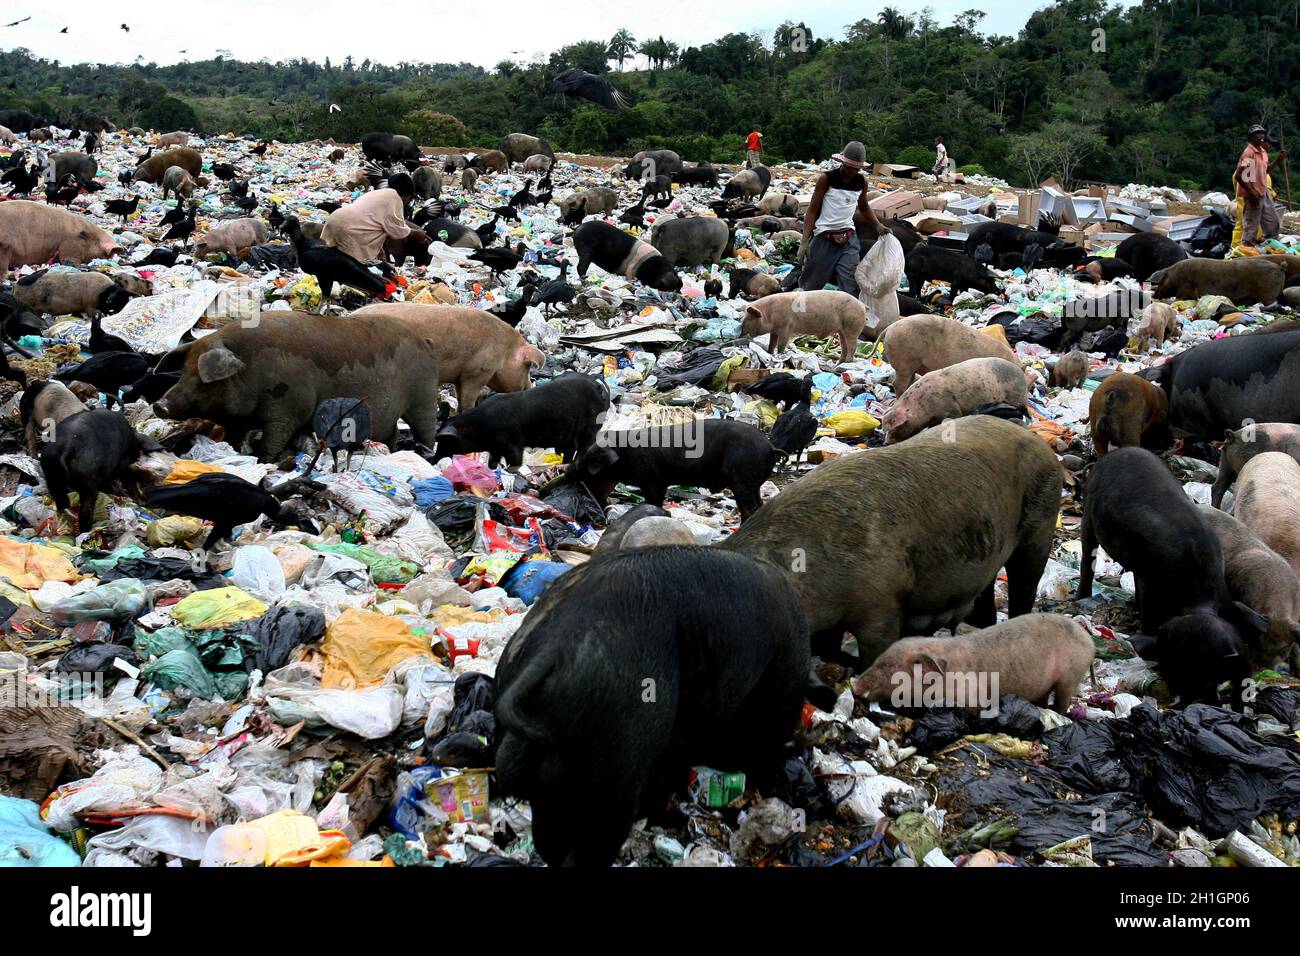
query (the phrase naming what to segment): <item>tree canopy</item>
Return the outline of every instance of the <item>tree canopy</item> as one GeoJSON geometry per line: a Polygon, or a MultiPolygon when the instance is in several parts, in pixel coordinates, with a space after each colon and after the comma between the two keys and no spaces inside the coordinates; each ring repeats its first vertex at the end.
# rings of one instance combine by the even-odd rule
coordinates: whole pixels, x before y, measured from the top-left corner
{"type": "Polygon", "coordinates": [[[687,160],[740,161],[744,133],[762,123],[767,160],[823,160],[850,139],[863,140],[873,161],[897,161],[909,147],[930,147],[934,134],[942,135],[954,160],[1023,184],[1046,176],[1226,188],[1246,127],[1255,122],[1294,137],[1300,117],[1300,0],[1150,0],[1125,8],[1098,0],[1060,0],[1032,14],[1016,38],[982,34],[983,12],[972,7],[941,25],[928,7],[917,14],[886,6],[877,16],[847,25],[841,38],[818,37],[802,22],[787,21],[768,31],[728,34],[710,43],[682,48],[661,36],[634,37],[628,30],[574,43],[532,62],[503,62],[490,71],[468,64],[283,61],[242,62],[223,57],[173,65],[60,65],[20,49],[0,53],[0,104],[63,119],[82,111],[101,113],[119,125],[246,134],[290,140],[331,137],[349,142],[374,129],[401,131],[449,141],[425,144],[491,146],[506,131],[545,135],[558,150],[616,154],[657,147],[677,148],[687,160]],[[604,74],[636,105],[618,113],[547,91],[547,80],[569,66],[604,74]]]}

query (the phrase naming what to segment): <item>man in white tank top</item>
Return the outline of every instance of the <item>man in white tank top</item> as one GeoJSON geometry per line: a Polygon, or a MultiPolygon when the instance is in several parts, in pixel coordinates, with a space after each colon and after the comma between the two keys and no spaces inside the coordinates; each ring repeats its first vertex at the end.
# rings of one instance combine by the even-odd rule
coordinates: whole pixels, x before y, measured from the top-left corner
{"type": "Polygon", "coordinates": [[[857,296],[858,289],[854,274],[861,257],[854,219],[855,212],[862,212],[875,231],[879,224],[867,201],[867,182],[861,171],[866,165],[865,146],[855,140],[831,158],[841,165],[819,176],[804,221],[804,232],[799,251],[799,260],[803,265],[799,288],[816,292],[832,281],[843,291],[857,296]]]}

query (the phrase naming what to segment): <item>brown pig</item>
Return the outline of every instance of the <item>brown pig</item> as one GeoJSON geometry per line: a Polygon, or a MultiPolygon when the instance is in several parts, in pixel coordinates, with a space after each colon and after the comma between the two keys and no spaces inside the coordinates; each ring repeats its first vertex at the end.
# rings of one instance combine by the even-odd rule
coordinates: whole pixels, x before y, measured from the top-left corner
{"type": "Polygon", "coordinates": [[[54,315],[85,314],[117,310],[111,307],[115,304],[119,307],[127,296],[123,290],[115,296],[105,294],[121,288],[106,274],[98,272],[46,271],[27,276],[15,283],[13,295],[20,304],[34,312],[54,315]],[[119,300],[116,304],[109,299],[119,300]]]}
{"type": "Polygon", "coordinates": [[[504,152],[497,150],[485,150],[477,155],[476,162],[480,171],[486,171],[503,172],[508,170],[509,162],[504,152]]]}
{"type": "Polygon", "coordinates": [[[917,376],[949,366],[970,358],[995,357],[1019,364],[1018,355],[1003,341],[947,317],[927,315],[914,315],[901,318],[889,326],[881,336],[884,358],[895,369],[894,392],[900,395],[909,387],[917,376]]]}
{"type": "Polygon", "coordinates": [[[1295,572],[1300,575],[1300,465],[1289,455],[1279,452],[1263,452],[1252,457],[1242,469],[1238,478],[1234,501],[1234,516],[1253,531],[1267,545],[1287,561],[1295,572]]]}
{"type": "Polygon", "coordinates": [[[785,352],[795,334],[808,334],[824,337],[838,337],[842,351],[841,362],[848,362],[853,355],[858,337],[866,323],[866,307],[853,296],[841,291],[818,290],[777,293],[763,298],[747,306],[742,325],[742,334],[752,337],[769,332],[769,350],[775,353],[785,352]]]}
{"type": "Polygon", "coordinates": [[[178,198],[183,197],[188,198],[192,196],[195,186],[195,181],[186,170],[179,166],[173,166],[166,170],[161,183],[163,199],[167,199],[169,194],[178,198]]]}
{"type": "Polygon", "coordinates": [[[154,154],[140,164],[133,173],[132,182],[145,182],[157,184],[161,182],[168,169],[174,166],[178,166],[185,170],[191,177],[200,175],[202,168],[201,154],[195,149],[185,146],[179,146],[154,154]]]}
{"type": "Polygon", "coordinates": [[[1149,448],[1163,448],[1169,445],[1168,400],[1163,390],[1140,377],[1131,373],[1117,372],[1106,377],[1090,398],[1089,409],[1090,428],[1097,457],[1102,457],[1111,445],[1119,447],[1140,445],[1149,448]]]}
{"type": "Polygon", "coordinates": [[[177,420],[200,417],[225,425],[231,442],[237,445],[248,431],[258,429],[263,433],[253,448],[263,461],[277,461],[298,429],[309,424],[318,404],[328,398],[364,398],[370,410],[374,438],[390,444],[395,439],[399,417],[409,424],[417,440],[432,448],[437,441],[438,358],[433,339],[407,323],[358,312],[343,320],[292,312],[263,312],[255,324],[232,323],[196,341],[172,350],[159,361],[156,372],[181,371],[181,379],[154,406],[158,415],[177,420]]]}
{"type": "Polygon", "coordinates": [[[948,419],[960,418],[981,405],[992,403],[1003,403],[1024,407],[1028,400],[1026,382],[1019,364],[996,358],[975,358],[926,374],[916,381],[894,403],[883,418],[882,423],[886,429],[886,444],[892,444],[906,439],[924,429],[948,419]]]}
{"type": "Polygon", "coordinates": [[[267,225],[259,219],[248,217],[234,220],[209,230],[201,237],[195,241],[194,256],[199,259],[216,252],[226,252],[237,256],[240,250],[265,242],[267,238],[267,225]]]}
{"type": "Polygon", "coordinates": [[[1265,306],[1276,302],[1286,279],[1286,271],[1280,264],[1253,257],[1228,260],[1189,258],[1151,274],[1149,281],[1156,286],[1154,296],[1159,299],[1194,299],[1206,295],[1223,295],[1239,306],[1257,302],[1265,306]]]}
{"type": "Polygon", "coordinates": [[[1158,301],[1152,301],[1142,310],[1140,324],[1136,333],[1139,338],[1151,341],[1158,347],[1162,346],[1167,338],[1179,337],[1180,329],[1177,312],[1171,305],[1158,301]]]}
{"type": "Polygon", "coordinates": [[[546,356],[531,345],[516,330],[485,311],[467,307],[400,303],[378,303],[355,311],[350,318],[381,319],[407,325],[436,345],[438,375],[442,381],[456,386],[457,413],[464,413],[476,404],[485,386],[499,392],[520,391],[529,388],[531,371],[542,366],[546,356]]]}
{"type": "Polygon", "coordinates": [[[77,214],[52,206],[24,200],[11,200],[0,204],[0,278],[12,267],[42,264],[53,261],[80,266],[96,258],[111,258],[124,252],[122,246],[108,233],[77,214]]]}
{"type": "Polygon", "coordinates": [[[1090,361],[1086,353],[1075,349],[1058,360],[1051,373],[1051,383],[1055,386],[1067,388],[1077,388],[1083,385],[1090,368],[1090,361]]]}
{"type": "Polygon", "coordinates": [[[159,136],[155,145],[159,149],[164,149],[181,146],[187,146],[189,141],[189,133],[185,131],[172,131],[159,136]]]}
{"type": "Polygon", "coordinates": [[[958,624],[974,611],[971,622],[983,627],[996,623],[993,584],[1000,569],[1006,567],[1009,615],[1029,614],[1051,549],[1060,503],[1062,469],[1046,442],[1025,427],[989,416],[971,416],[954,421],[952,430],[932,429],[898,445],[837,457],[790,485],[756,511],[721,547],[771,561],[783,569],[799,595],[814,641],[814,651],[828,658],[837,654],[846,629],[859,638],[859,670],[902,635],[923,635],[958,624]]]}
{"type": "Polygon", "coordinates": [[[1254,662],[1256,668],[1273,667],[1282,662],[1289,662],[1294,674],[1300,660],[1296,642],[1300,639],[1300,579],[1285,559],[1270,548],[1247,525],[1214,507],[1201,505],[1199,509],[1203,518],[1218,538],[1223,552],[1226,582],[1231,597],[1268,619],[1268,628],[1261,638],[1259,650],[1254,662]]]}
{"type": "Polygon", "coordinates": [[[1247,425],[1239,430],[1227,430],[1219,464],[1219,470],[1212,489],[1211,503],[1215,508],[1219,508],[1225,493],[1232,485],[1245,464],[1256,455],[1263,452],[1281,452],[1300,462],[1300,425],[1285,423],[1259,423],[1247,425]]]}
{"type": "Polygon", "coordinates": [[[853,694],[867,701],[892,702],[897,706],[948,705],[976,711],[996,706],[1004,694],[1014,694],[1036,704],[1047,705],[1049,694],[1054,694],[1053,709],[1065,713],[1093,662],[1095,649],[1088,631],[1071,617],[1040,613],[1023,615],[975,632],[949,637],[915,637],[899,640],[882,653],[867,670],[852,681],[853,694]],[[927,684],[937,687],[933,699],[926,692],[927,684]],[[975,699],[981,690],[988,694],[985,700],[975,699]]]}

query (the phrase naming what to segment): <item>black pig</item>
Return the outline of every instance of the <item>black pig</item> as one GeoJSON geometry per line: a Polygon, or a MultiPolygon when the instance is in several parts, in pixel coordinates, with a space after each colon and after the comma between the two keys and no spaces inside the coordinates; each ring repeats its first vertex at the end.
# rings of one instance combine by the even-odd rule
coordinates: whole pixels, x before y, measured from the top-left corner
{"type": "Polygon", "coordinates": [[[435,459],[479,451],[488,451],[493,468],[502,458],[511,468],[522,465],[524,448],[553,448],[568,462],[593,443],[599,430],[599,417],[609,408],[609,390],[602,380],[577,373],[570,373],[526,391],[494,394],[471,409],[449,420],[438,431],[435,459]]]}
{"type": "Polygon", "coordinates": [[[146,451],[157,450],[160,445],[138,434],[121,414],[107,410],[90,410],[73,415],[56,424],[54,438],[41,449],[40,459],[47,486],[58,510],[70,510],[69,490],[79,494],[79,533],[89,532],[93,525],[96,500],[102,488],[146,451]]]}
{"type": "Polygon", "coordinates": [[[743,521],[761,507],[760,489],[782,455],[757,428],[744,423],[718,419],[704,419],[681,425],[602,433],[597,442],[580,453],[573,469],[602,503],[620,481],[638,487],[648,503],[662,505],[669,485],[693,485],[715,490],[729,488],[733,492],[743,521]]]}
{"type": "Polygon", "coordinates": [[[1163,663],[1162,672],[1173,690],[1186,701],[1202,691],[1207,681],[1215,685],[1238,675],[1234,657],[1224,657],[1225,649],[1241,647],[1248,667],[1251,655],[1244,637],[1254,639],[1268,627],[1256,613],[1230,598],[1226,582],[1224,560],[1219,540],[1159,457],[1142,448],[1128,447],[1112,450],[1094,467],[1086,486],[1081,534],[1083,550],[1077,600],[1091,596],[1093,580],[1093,554],[1099,543],[1113,559],[1135,574],[1141,627],[1146,635],[1155,637],[1154,657],[1163,663]]]}
{"type": "Polygon", "coordinates": [[[531,801],[535,849],[549,865],[601,867],[612,865],[636,818],[662,809],[669,795],[684,783],[690,767],[700,764],[744,772],[758,788],[777,781],[784,746],[795,730],[809,677],[809,633],[795,593],[776,566],[743,556],[700,547],[659,547],[614,553],[563,575],[539,600],[504,651],[497,669],[495,788],[531,801]],[[597,802],[574,801],[574,793],[589,789],[602,795],[597,802]],[[709,600],[682,600],[690,593],[709,594],[709,600]]]}

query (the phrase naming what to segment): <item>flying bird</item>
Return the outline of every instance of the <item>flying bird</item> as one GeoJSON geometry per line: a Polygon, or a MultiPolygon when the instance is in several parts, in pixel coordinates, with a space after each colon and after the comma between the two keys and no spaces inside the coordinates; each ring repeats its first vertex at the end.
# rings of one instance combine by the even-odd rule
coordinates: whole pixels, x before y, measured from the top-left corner
{"type": "Polygon", "coordinates": [[[550,91],[560,92],[569,97],[584,99],[612,110],[627,109],[633,104],[605,78],[576,68],[570,68],[557,76],[550,84],[550,91]]]}
{"type": "Polygon", "coordinates": [[[69,29],[68,27],[63,27],[59,32],[62,34],[67,34],[69,29]]]}
{"type": "Polygon", "coordinates": [[[126,24],[121,24],[119,28],[125,32],[130,32],[130,27],[126,24]]]}
{"type": "Polygon", "coordinates": [[[329,113],[341,112],[341,107],[337,104],[331,103],[329,107],[329,113]]]}
{"type": "Polygon", "coordinates": [[[33,18],[29,16],[24,18],[5,25],[7,27],[11,27],[16,26],[33,18]]]}

